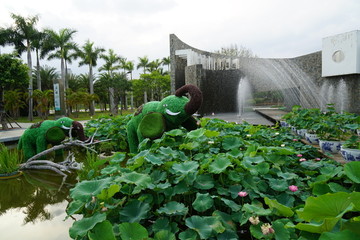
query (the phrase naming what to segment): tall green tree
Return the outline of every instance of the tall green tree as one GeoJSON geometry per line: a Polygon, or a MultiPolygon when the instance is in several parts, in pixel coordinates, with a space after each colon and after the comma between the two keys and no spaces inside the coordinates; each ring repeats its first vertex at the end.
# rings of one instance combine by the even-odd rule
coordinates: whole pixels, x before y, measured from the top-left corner
{"type": "MultiPolygon", "coordinates": [[[[149,60],[147,56],[143,56],[145,57],[140,57],[138,58],[139,62],[137,65],[137,69],[142,68],[143,68],[143,74],[146,74],[147,69],[149,65],[149,60]]],[[[147,91],[145,88],[144,93],[144,102],[145,104],[148,100],[147,99],[147,91]]]]}
{"type": "Polygon", "coordinates": [[[170,66],[171,62],[170,61],[170,57],[165,57],[161,60],[161,64],[164,66],[167,66],[167,72],[170,72],[170,66]]]}
{"type": "Polygon", "coordinates": [[[56,68],[45,65],[45,66],[40,67],[40,69],[38,70],[36,69],[33,73],[33,74],[32,78],[34,82],[37,82],[38,76],[40,76],[42,88],[44,90],[52,90],[54,81],[58,79],[60,75],[59,74],[56,69],[56,68]]]}
{"type": "Polygon", "coordinates": [[[77,46],[72,40],[73,36],[77,31],[72,29],[64,28],[57,32],[51,29],[44,29],[48,37],[45,44],[45,49],[50,52],[48,59],[52,59],[56,58],[61,60],[61,81],[60,85],[62,89],[60,89],[62,107],[61,105],[61,114],[65,116],[65,87],[67,84],[65,83],[66,71],[66,61],[68,58],[69,53],[67,52],[71,49],[76,50],[77,46]]]}
{"type": "Polygon", "coordinates": [[[132,73],[134,69],[134,63],[131,61],[126,61],[124,66],[122,67],[127,71],[125,72],[130,73],[130,80],[132,80],[132,73]]]}
{"type": "MultiPolygon", "coordinates": [[[[87,40],[85,44],[78,50],[78,54],[77,54],[80,58],[79,66],[86,65],[90,66],[89,67],[89,81],[90,95],[94,95],[93,76],[93,69],[97,64],[97,60],[100,56],[101,53],[105,51],[105,49],[103,48],[98,47],[94,47],[94,42],[90,42],[90,40],[87,40]]],[[[91,101],[90,106],[90,114],[92,117],[95,113],[95,106],[94,101],[91,101]]]]}
{"type": "Polygon", "coordinates": [[[11,90],[5,91],[4,96],[4,107],[6,111],[9,111],[11,116],[15,119],[17,119],[20,115],[20,109],[26,106],[26,99],[25,99],[27,94],[23,94],[25,93],[19,89],[14,89],[16,90],[11,90]]]}
{"type": "MultiPolygon", "coordinates": [[[[12,27],[11,41],[15,46],[15,48],[20,55],[22,53],[26,51],[27,53],[27,57],[28,73],[29,79],[31,79],[32,71],[32,64],[31,51],[33,47],[32,44],[38,36],[37,35],[37,31],[35,27],[39,19],[38,15],[25,17],[12,13],[11,16],[15,23],[12,27]]],[[[33,85],[32,81],[29,81],[29,113],[28,117],[31,122],[33,119],[33,98],[32,100],[33,85]]]]}
{"type": "Polygon", "coordinates": [[[37,88],[34,92],[34,100],[36,104],[35,103],[35,108],[38,112],[41,118],[43,119],[47,119],[49,115],[49,111],[54,102],[54,99],[53,90],[50,90],[50,89],[42,91],[38,89],[37,88]]]}
{"type": "Polygon", "coordinates": [[[139,62],[137,65],[137,69],[143,68],[143,74],[145,74],[147,70],[149,64],[149,60],[147,56],[143,56],[145,57],[140,57],[138,58],[139,62]]]}
{"type": "Polygon", "coordinates": [[[89,78],[88,74],[82,74],[78,75],[74,74],[70,74],[68,75],[69,83],[69,88],[73,90],[73,91],[77,91],[81,89],[86,89],[89,93],[89,78]]]}
{"type": "Polygon", "coordinates": [[[156,59],[156,60],[149,62],[148,66],[148,70],[150,73],[154,71],[158,71],[159,70],[162,63],[160,59],[156,59]]]}
{"type": "Polygon", "coordinates": [[[7,129],[7,125],[5,121],[5,114],[3,100],[3,94],[4,90],[12,90],[16,89],[21,88],[25,89],[27,84],[29,84],[29,80],[28,69],[27,65],[22,63],[22,61],[10,54],[0,54],[0,121],[2,125],[3,129],[7,129]]]}
{"type": "MultiPolygon", "coordinates": [[[[12,30],[8,28],[6,28],[0,27],[0,47],[3,46],[5,46],[11,44],[11,42],[12,30]]],[[[0,55],[1,53],[1,48],[0,50],[0,55]]]]}
{"type": "Polygon", "coordinates": [[[40,72],[40,67],[41,69],[40,63],[40,59],[43,59],[48,52],[48,51],[44,49],[44,47],[45,41],[47,37],[45,32],[41,31],[36,31],[36,36],[33,42],[33,46],[35,51],[36,57],[36,78],[37,88],[38,90],[42,90],[42,82],[40,72]]]}
{"type": "MultiPolygon", "coordinates": [[[[108,54],[101,54],[100,57],[105,60],[105,64],[101,66],[98,70],[101,71],[105,71],[107,74],[102,77],[108,78],[111,80],[113,76],[114,71],[119,69],[122,67],[121,66],[120,62],[122,58],[119,55],[115,54],[115,53],[113,49],[109,49],[108,54]]],[[[113,115],[117,115],[117,109],[116,105],[114,101],[114,87],[111,85],[108,86],[109,95],[110,111],[113,115]]]]}

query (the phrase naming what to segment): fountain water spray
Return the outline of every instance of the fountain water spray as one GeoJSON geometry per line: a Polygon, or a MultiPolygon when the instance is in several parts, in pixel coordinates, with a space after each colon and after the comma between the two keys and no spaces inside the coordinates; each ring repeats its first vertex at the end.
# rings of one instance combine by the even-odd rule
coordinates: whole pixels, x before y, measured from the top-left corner
{"type": "Polygon", "coordinates": [[[252,98],[252,89],[249,81],[247,77],[243,77],[245,78],[241,78],[239,84],[237,93],[238,105],[238,116],[241,117],[244,112],[245,112],[246,108],[250,106],[252,98]]]}

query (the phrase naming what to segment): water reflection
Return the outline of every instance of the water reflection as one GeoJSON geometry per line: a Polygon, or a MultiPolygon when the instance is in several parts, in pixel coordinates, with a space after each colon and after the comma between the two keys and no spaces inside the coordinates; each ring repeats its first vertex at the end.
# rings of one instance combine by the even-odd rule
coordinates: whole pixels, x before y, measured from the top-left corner
{"type": "Polygon", "coordinates": [[[35,231],[43,231],[44,238],[38,237],[35,239],[56,239],[45,234],[49,230],[48,226],[51,222],[51,228],[59,229],[60,232],[51,232],[52,236],[64,235],[60,239],[68,238],[68,229],[73,222],[68,221],[67,223],[63,222],[65,215],[65,209],[69,201],[69,189],[75,185],[76,181],[76,174],[69,174],[63,184],[63,176],[57,174],[51,171],[43,170],[26,170],[22,176],[16,178],[0,181],[0,231],[3,238],[5,233],[10,234],[11,238],[4,238],[5,239],[33,239],[35,231]],[[56,216],[56,221],[53,220],[56,216]]]}

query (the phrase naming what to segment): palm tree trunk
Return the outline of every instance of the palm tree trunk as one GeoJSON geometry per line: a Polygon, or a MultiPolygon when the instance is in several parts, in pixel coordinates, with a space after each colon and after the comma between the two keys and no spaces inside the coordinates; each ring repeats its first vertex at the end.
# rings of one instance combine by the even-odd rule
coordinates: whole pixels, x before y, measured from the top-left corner
{"type": "MultiPolygon", "coordinates": [[[[93,73],[92,66],[93,65],[89,64],[89,80],[90,94],[94,94],[93,79],[93,73]]],[[[95,113],[95,107],[94,100],[92,100],[90,104],[90,114],[92,117],[95,113]]]]}
{"type": "Polygon", "coordinates": [[[40,62],[39,57],[38,50],[36,50],[37,66],[36,65],[37,73],[37,89],[41,91],[42,89],[41,83],[40,70],[40,62]]]}
{"type": "Polygon", "coordinates": [[[61,58],[61,81],[59,82],[60,94],[60,114],[63,116],[65,116],[66,112],[65,97],[64,87],[65,79],[65,67],[64,60],[65,59],[61,58]]]}
{"type": "Polygon", "coordinates": [[[32,72],[32,64],[31,53],[30,44],[31,43],[27,42],[27,61],[28,65],[29,85],[29,108],[28,119],[29,121],[33,121],[33,99],[32,97],[33,93],[33,89],[32,72]]]}
{"type": "Polygon", "coordinates": [[[114,98],[114,89],[115,88],[111,87],[109,89],[109,100],[110,110],[111,114],[115,116],[117,113],[117,109],[115,105],[114,98]]]}

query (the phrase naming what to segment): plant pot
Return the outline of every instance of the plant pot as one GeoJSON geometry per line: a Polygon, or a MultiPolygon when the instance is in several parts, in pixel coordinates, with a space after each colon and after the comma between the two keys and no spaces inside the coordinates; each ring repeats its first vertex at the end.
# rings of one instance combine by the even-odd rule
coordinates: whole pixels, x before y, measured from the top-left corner
{"type": "Polygon", "coordinates": [[[280,121],[280,126],[283,127],[290,127],[290,125],[285,121],[280,121]]]}
{"type": "Polygon", "coordinates": [[[331,154],[338,153],[340,151],[341,147],[341,141],[333,141],[323,140],[319,140],[320,149],[325,153],[333,153],[331,154]]]}
{"type": "Polygon", "coordinates": [[[301,129],[297,130],[297,133],[300,137],[305,138],[305,134],[307,131],[307,129],[301,129]]]}
{"type": "Polygon", "coordinates": [[[350,161],[360,161],[360,150],[358,149],[356,149],[344,148],[342,146],[340,152],[342,156],[345,159],[343,160],[350,161]]]}
{"type": "Polygon", "coordinates": [[[318,145],[319,143],[319,139],[317,135],[318,134],[306,133],[305,134],[305,138],[307,141],[308,142],[313,145],[318,145]]]}

